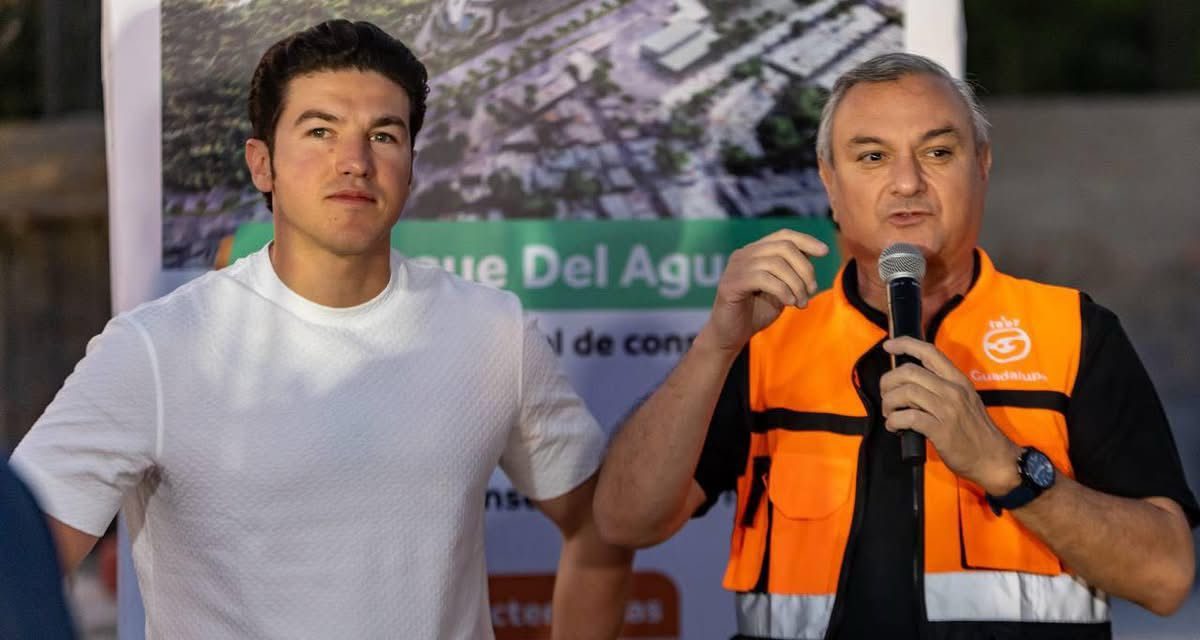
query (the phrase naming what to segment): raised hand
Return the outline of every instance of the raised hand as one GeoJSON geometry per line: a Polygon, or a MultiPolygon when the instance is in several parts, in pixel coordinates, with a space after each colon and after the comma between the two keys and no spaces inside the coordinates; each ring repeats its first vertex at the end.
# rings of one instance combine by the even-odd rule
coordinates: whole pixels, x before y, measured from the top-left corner
{"type": "Polygon", "coordinates": [[[817,290],[815,271],[809,256],[825,256],[829,250],[827,245],[813,237],[790,229],[782,229],[741,248],[733,253],[719,283],[707,329],[712,333],[715,344],[721,349],[739,351],[753,335],[768,326],[778,318],[785,306],[804,307],[817,290]]]}

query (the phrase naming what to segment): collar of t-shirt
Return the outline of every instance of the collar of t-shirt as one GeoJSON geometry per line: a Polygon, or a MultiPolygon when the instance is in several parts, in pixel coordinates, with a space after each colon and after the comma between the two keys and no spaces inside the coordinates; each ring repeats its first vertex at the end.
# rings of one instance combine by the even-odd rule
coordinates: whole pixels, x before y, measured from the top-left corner
{"type": "Polygon", "coordinates": [[[254,285],[260,294],[297,316],[309,322],[326,325],[346,325],[369,317],[373,310],[383,305],[395,294],[404,264],[398,254],[392,252],[390,262],[390,275],[388,283],[381,292],[369,300],[351,307],[331,307],[319,304],[304,297],[292,290],[279,278],[269,258],[269,245],[248,257],[254,285]]]}

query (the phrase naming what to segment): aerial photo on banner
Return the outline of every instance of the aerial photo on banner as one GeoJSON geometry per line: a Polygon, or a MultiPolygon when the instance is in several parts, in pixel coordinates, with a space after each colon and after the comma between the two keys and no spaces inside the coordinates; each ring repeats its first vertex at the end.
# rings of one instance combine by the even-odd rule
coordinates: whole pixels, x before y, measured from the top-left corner
{"type": "Polygon", "coordinates": [[[262,198],[252,187],[242,157],[249,128],[244,98],[254,66],[267,46],[289,33],[337,16],[369,20],[408,44],[431,71],[431,86],[426,123],[418,138],[414,186],[404,219],[453,221],[523,219],[564,220],[714,219],[828,215],[828,204],[816,173],[813,143],[821,104],[835,77],[857,63],[879,53],[903,49],[903,0],[456,0],[332,1],[162,0],[161,7],[163,86],[163,267],[169,269],[213,266],[219,245],[244,223],[271,220],[262,198]]]}

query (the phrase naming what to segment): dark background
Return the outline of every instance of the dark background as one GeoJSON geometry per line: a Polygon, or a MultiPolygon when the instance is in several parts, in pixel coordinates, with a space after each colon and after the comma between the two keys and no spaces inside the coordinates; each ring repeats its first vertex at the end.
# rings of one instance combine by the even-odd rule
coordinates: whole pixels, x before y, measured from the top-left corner
{"type": "MultiPolygon", "coordinates": [[[[967,75],[985,88],[985,96],[1032,96],[1052,94],[1139,94],[1200,90],[1200,3],[1187,0],[1009,0],[963,0],[967,26],[967,75]]],[[[53,117],[80,111],[99,112],[102,107],[100,59],[100,0],[0,0],[0,120],[53,117]]]]}

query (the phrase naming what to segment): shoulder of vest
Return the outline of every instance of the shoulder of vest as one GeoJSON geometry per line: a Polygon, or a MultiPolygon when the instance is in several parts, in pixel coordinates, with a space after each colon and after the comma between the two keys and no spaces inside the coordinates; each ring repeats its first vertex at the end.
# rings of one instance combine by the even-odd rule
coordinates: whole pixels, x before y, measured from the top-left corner
{"type": "Polygon", "coordinates": [[[1008,287],[1028,291],[1032,293],[1045,295],[1072,296],[1077,300],[1082,295],[1080,290],[1066,286],[1051,284],[1029,279],[1013,276],[996,270],[993,287],[1008,287]]]}
{"type": "Polygon", "coordinates": [[[937,332],[935,343],[972,381],[981,395],[998,402],[1010,397],[996,391],[1051,392],[1063,396],[1051,404],[1058,409],[1073,387],[1082,347],[1081,293],[1077,290],[993,272],[980,280],[959,306],[950,312],[937,332]]]}

